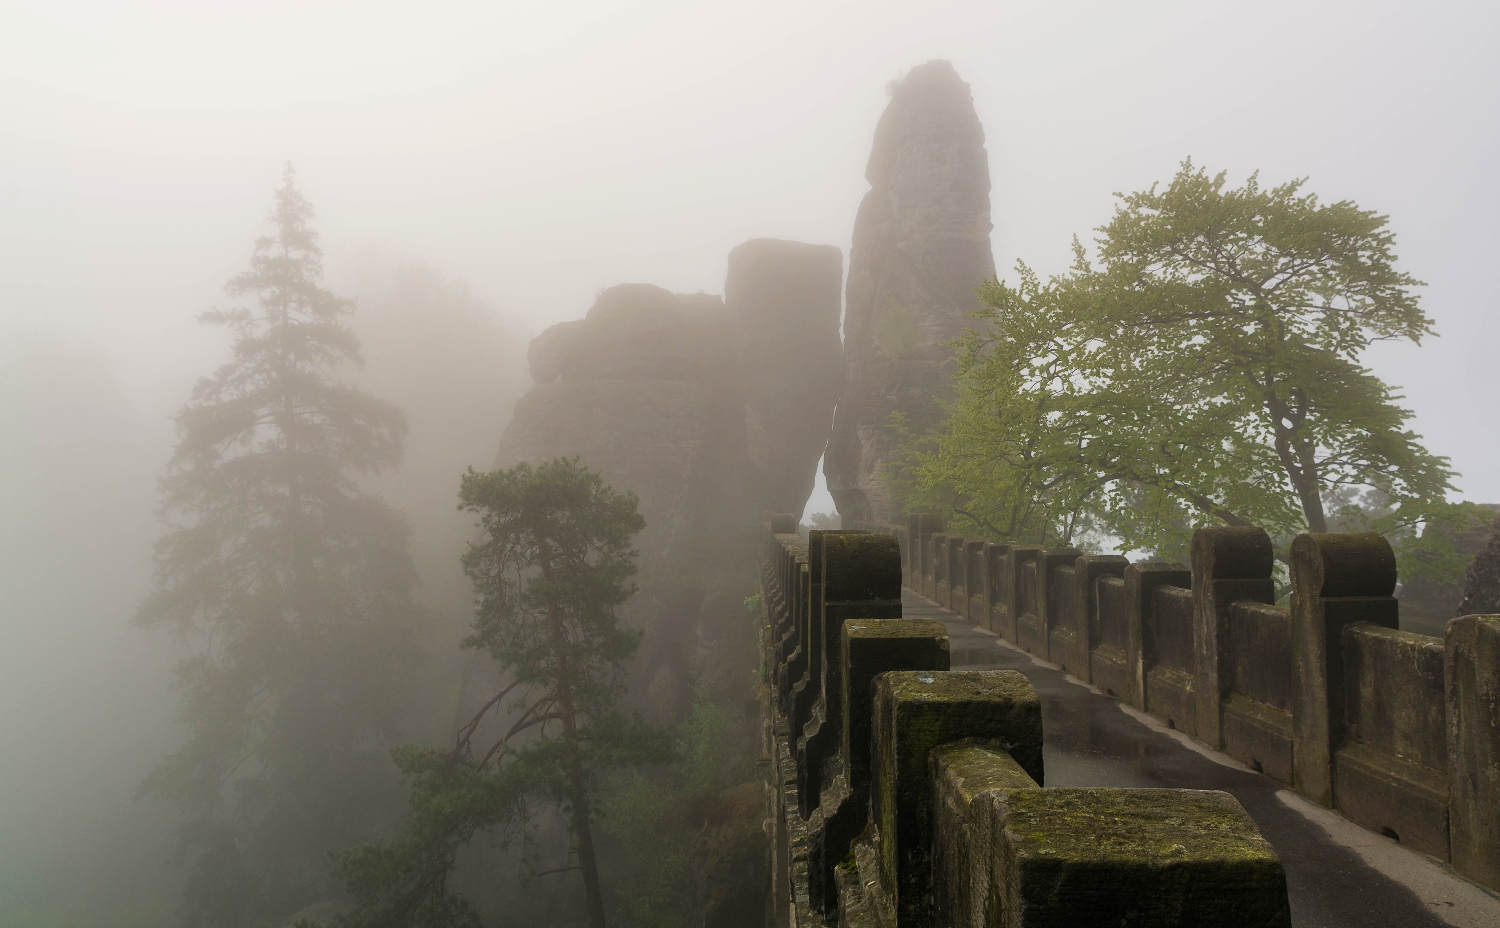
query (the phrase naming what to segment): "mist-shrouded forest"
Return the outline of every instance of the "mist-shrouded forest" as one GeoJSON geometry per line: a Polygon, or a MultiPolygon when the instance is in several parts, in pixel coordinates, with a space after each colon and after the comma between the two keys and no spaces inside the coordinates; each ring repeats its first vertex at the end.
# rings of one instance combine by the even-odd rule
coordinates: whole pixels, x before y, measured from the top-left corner
{"type": "MultiPolygon", "coordinates": [[[[871,139],[914,67],[946,59],[967,86],[982,133],[993,311],[1062,312],[1026,286],[1068,279],[1074,235],[1091,251],[1124,192],[1168,186],[1184,160],[1269,189],[1302,178],[1325,205],[1348,200],[1381,219],[1431,329],[1362,343],[1358,357],[1432,476],[1427,502],[1500,504],[1500,448],[1490,371],[1500,335],[1500,298],[1491,280],[1500,202],[1500,12],[1477,3],[1152,3],[591,3],[521,9],[465,3],[274,3],[251,11],[165,3],[61,3],[0,10],[0,764],[0,928],[424,924],[684,926],[703,912],[746,908],[727,881],[755,813],[756,656],[752,573],[731,528],[800,505],[804,527],[834,528],[847,501],[817,447],[787,450],[768,423],[832,413],[843,379],[861,200],[876,181],[871,139]],[[308,695],[272,670],[228,689],[203,688],[206,665],[232,678],[244,597],[305,581],[270,569],[175,611],[148,605],[173,586],[171,533],[210,522],[236,498],[230,465],[305,459],[340,501],[381,506],[380,569],[353,519],[327,518],[320,581],[347,555],[337,608],[288,597],[286,629],[321,627],[307,616],[352,616],[326,640],[368,641],[358,577],[389,584],[392,680],[389,711],[340,728],[373,799],[357,820],[299,833],[329,799],[277,799],[280,771],[336,754],[332,737],[256,769],[283,724],[270,706],[308,695]],[[546,471],[595,534],[578,543],[577,563],[615,564],[617,586],[527,587],[548,547],[505,514],[541,492],[544,461],[578,455],[604,481],[546,471]],[[275,390],[330,396],[328,411],[245,411],[275,390]],[[272,360],[216,400],[198,386],[259,351],[272,360]],[[676,455],[670,416],[693,422],[710,452],[676,455]],[[305,229],[277,223],[286,190],[306,199],[305,229]],[[778,365],[831,371],[777,394],[778,365]],[[215,800],[178,802],[207,772],[224,776],[215,800]],[[760,284],[771,265],[796,278],[795,298],[760,284]],[[244,824],[279,815],[292,824],[272,842],[244,824]],[[577,653],[525,644],[565,627],[577,653]],[[576,836],[597,829],[594,888],[576,836]],[[505,530],[533,557],[484,547],[505,530]],[[161,778],[167,759],[187,756],[193,776],[161,778]],[[294,866],[274,841],[314,848],[294,866]],[[640,381],[670,380],[671,392],[638,392],[640,381]]],[[[1105,505],[1081,495],[1067,503],[1096,543],[1178,555],[1197,513],[1155,498],[1155,522],[1112,523],[1100,513],[1147,506],[1139,487],[1105,505]]],[[[1456,605],[1464,565],[1488,534],[1473,515],[1445,580],[1428,582],[1427,635],[1456,605]]],[[[899,360],[937,337],[892,308],[873,339],[899,360]]],[[[1373,519],[1402,484],[1365,476],[1321,497],[1328,506],[1364,500],[1373,519]]],[[[940,509],[966,476],[936,456],[909,504],[940,509]]],[[[1285,536],[1312,524],[1292,493],[1245,509],[1285,536]]],[[[351,670],[307,642],[284,653],[311,654],[297,687],[351,670]]],[[[226,533],[176,556],[218,569],[242,536],[226,533]]],[[[264,509],[241,535],[287,527],[290,551],[315,533],[264,509]]],[[[299,500],[296,479],[264,475],[269,500],[299,500]]]]}

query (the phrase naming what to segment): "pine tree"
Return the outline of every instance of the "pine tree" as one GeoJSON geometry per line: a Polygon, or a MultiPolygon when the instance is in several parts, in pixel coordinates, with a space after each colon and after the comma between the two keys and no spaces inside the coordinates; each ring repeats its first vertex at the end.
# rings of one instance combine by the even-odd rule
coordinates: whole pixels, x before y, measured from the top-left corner
{"type": "Polygon", "coordinates": [[[204,313],[201,322],[228,326],[234,338],[231,360],[198,383],[176,420],[180,437],[162,484],[162,515],[171,528],[158,544],[156,588],[137,611],[141,626],[170,629],[197,648],[178,668],[186,742],[148,777],[141,792],[180,806],[182,848],[192,864],[183,910],[187,925],[240,926],[274,922],[326,892],[328,849],[369,838],[372,819],[388,805],[391,788],[382,757],[401,696],[400,683],[417,655],[412,640],[414,569],[407,551],[408,526],[397,512],[359,489],[356,478],[397,464],[406,427],[400,410],[338,380],[339,368],[360,361],[359,342],[342,320],[354,305],[324,289],[312,207],[299,191],[288,163],[270,218],[271,233],[257,240],[249,269],[226,283],[229,296],[250,299],[254,307],[204,313]]]}
{"type": "Polygon", "coordinates": [[[450,883],[460,851],[482,832],[503,840],[523,830],[534,802],[556,802],[565,811],[576,846],[577,863],[542,872],[579,871],[591,928],[605,926],[605,908],[594,836],[601,777],[607,770],[667,759],[669,748],[665,731],[626,718],[618,711],[623,665],[639,644],[640,634],[619,626],[615,610],[634,593],[635,554],[630,539],[645,526],[634,494],[619,493],[575,459],[560,458],[534,468],[524,463],[508,470],[465,474],[460,492],[463,508],[480,516],[481,540],[471,544],[462,562],[478,594],[476,620],[464,646],[489,653],[498,666],[503,683],[460,730],[451,751],[405,746],[392,754],[412,788],[410,826],[395,842],[361,846],[339,855],[339,868],[358,907],[337,922],[343,928],[455,928],[481,925],[479,914],[450,883]]]}

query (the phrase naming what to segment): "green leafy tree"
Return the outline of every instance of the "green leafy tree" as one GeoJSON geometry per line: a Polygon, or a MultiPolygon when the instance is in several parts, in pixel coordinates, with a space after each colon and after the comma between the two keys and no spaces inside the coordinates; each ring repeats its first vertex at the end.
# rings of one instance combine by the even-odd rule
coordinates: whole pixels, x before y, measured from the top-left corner
{"type": "Polygon", "coordinates": [[[630,538],[645,526],[634,494],[617,492],[575,459],[558,459],[534,468],[527,464],[487,473],[467,472],[461,483],[462,508],[478,515],[483,538],[470,546],[462,561],[477,593],[477,616],[464,646],[489,653],[506,681],[459,732],[452,750],[406,747],[393,754],[412,791],[407,832],[393,842],[357,847],[338,856],[337,867],[358,907],[339,924],[351,926],[476,926],[480,915],[451,881],[460,851],[482,832],[503,841],[522,833],[535,802],[556,802],[567,815],[577,847],[577,865],[560,868],[580,872],[590,925],[605,925],[604,896],[594,834],[597,796],[605,772],[667,757],[665,733],[623,716],[616,707],[623,685],[623,662],[638,648],[640,634],[620,627],[614,610],[634,594],[635,555],[630,538]]]}
{"type": "Polygon", "coordinates": [[[144,782],[141,792],[176,803],[183,811],[182,844],[193,863],[184,906],[186,922],[195,925],[251,925],[273,922],[325,892],[327,851],[367,837],[393,786],[381,757],[400,699],[400,683],[417,654],[411,644],[413,568],[407,552],[407,523],[380,500],[360,492],[355,478],[396,464],[406,427],[400,410],[338,380],[336,370],[359,359],[359,343],[341,320],[354,306],[321,287],[321,255],[311,223],[313,208],[298,190],[288,164],[270,219],[271,233],[256,242],[249,270],[227,282],[230,296],[251,298],[252,307],[204,313],[202,321],[227,326],[234,335],[232,359],[198,384],[176,419],[180,438],[163,483],[163,516],[172,527],[157,547],[157,587],[138,609],[138,623],[172,630],[201,647],[177,669],[187,741],[144,782]]]}
{"type": "Polygon", "coordinates": [[[1401,397],[1360,363],[1363,354],[1376,340],[1419,340],[1433,330],[1413,291],[1421,284],[1396,268],[1388,219],[1346,201],[1326,205],[1303,191],[1303,179],[1263,190],[1254,175],[1238,190],[1186,161],[1168,187],[1125,195],[1097,242],[1101,267],[1093,267],[1078,243],[1071,271],[1043,284],[1023,266],[1018,287],[993,281],[981,290],[990,326],[960,342],[960,393],[950,420],[909,455],[905,477],[917,502],[943,500],[961,517],[1010,537],[1067,539],[1083,524],[1107,531],[1132,547],[1178,549],[1194,522],[1262,526],[1276,535],[1329,530],[1325,501],[1346,487],[1378,487],[1392,505],[1369,525],[1404,543],[1404,569],[1417,571],[1452,560],[1416,550],[1440,545],[1443,533],[1424,530],[1436,524],[1472,521],[1470,508],[1446,503],[1454,472],[1407,427],[1411,412],[1397,405],[1401,397]]]}

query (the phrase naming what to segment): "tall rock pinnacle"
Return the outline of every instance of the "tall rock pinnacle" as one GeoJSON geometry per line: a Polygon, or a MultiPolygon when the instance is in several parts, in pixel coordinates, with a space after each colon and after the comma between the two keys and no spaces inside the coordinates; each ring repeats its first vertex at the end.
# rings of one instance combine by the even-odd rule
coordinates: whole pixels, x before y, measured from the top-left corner
{"type": "Polygon", "coordinates": [[[898,514],[882,467],[892,461],[898,442],[891,426],[892,413],[901,412],[912,429],[921,431],[940,415],[938,401],[951,390],[953,348],[945,346],[973,322],[967,314],[979,305],[973,289],[996,273],[991,248],[990,179],[983,132],[968,88],[949,63],[938,59],[912,69],[897,86],[877,126],[866,176],[871,185],[856,216],[845,297],[844,342],[844,387],[824,463],[828,486],[846,526],[856,520],[887,521],[898,514]]]}

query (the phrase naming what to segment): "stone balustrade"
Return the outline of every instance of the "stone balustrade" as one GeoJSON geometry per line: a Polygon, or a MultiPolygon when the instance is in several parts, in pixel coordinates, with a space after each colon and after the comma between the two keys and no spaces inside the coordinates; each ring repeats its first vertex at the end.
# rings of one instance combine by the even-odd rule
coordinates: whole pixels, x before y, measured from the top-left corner
{"type": "MultiPolygon", "coordinates": [[[[925,558],[911,555],[910,537],[872,527],[797,536],[791,517],[769,517],[760,580],[766,667],[764,745],[769,764],[768,830],[773,840],[774,914],[778,926],[848,926],[854,928],[977,928],[981,926],[1112,925],[1289,926],[1289,912],[1282,864],[1236,800],[1226,793],[1185,790],[1045,788],[1041,704],[1026,676],[1014,671],[951,671],[947,635],[940,621],[901,618],[901,585],[920,583],[988,623],[997,588],[1013,597],[1008,613],[1025,622],[1036,642],[1049,642],[1052,625],[1074,632],[1059,648],[1089,653],[1089,633],[1077,623],[1078,604],[1092,601],[1082,578],[1116,578],[1114,561],[1033,548],[1017,570],[991,542],[927,532],[925,558]],[[1068,592],[1050,592],[1049,576],[1072,577],[1068,592]],[[991,584],[997,563],[1011,571],[1009,583],[991,584]]],[[[1182,609],[1173,571],[1136,573],[1133,593],[1153,619],[1158,601],[1182,609]]],[[[1135,653],[1157,655],[1168,670],[1184,660],[1173,646],[1141,637],[1135,653]]]]}
{"type": "Polygon", "coordinates": [[[1387,540],[1375,533],[1310,533],[1296,538],[1291,549],[1290,605],[1277,605],[1270,538],[1258,528],[1204,528],[1194,534],[1191,566],[1080,554],[1079,550],[997,542],[946,533],[941,517],[924,513],[898,525],[858,524],[854,529],[891,535],[901,552],[904,585],[1086,682],[1371,829],[1450,864],[1458,873],[1500,891],[1500,616],[1467,616],[1451,621],[1443,639],[1400,631],[1395,559],[1387,540]]]}

